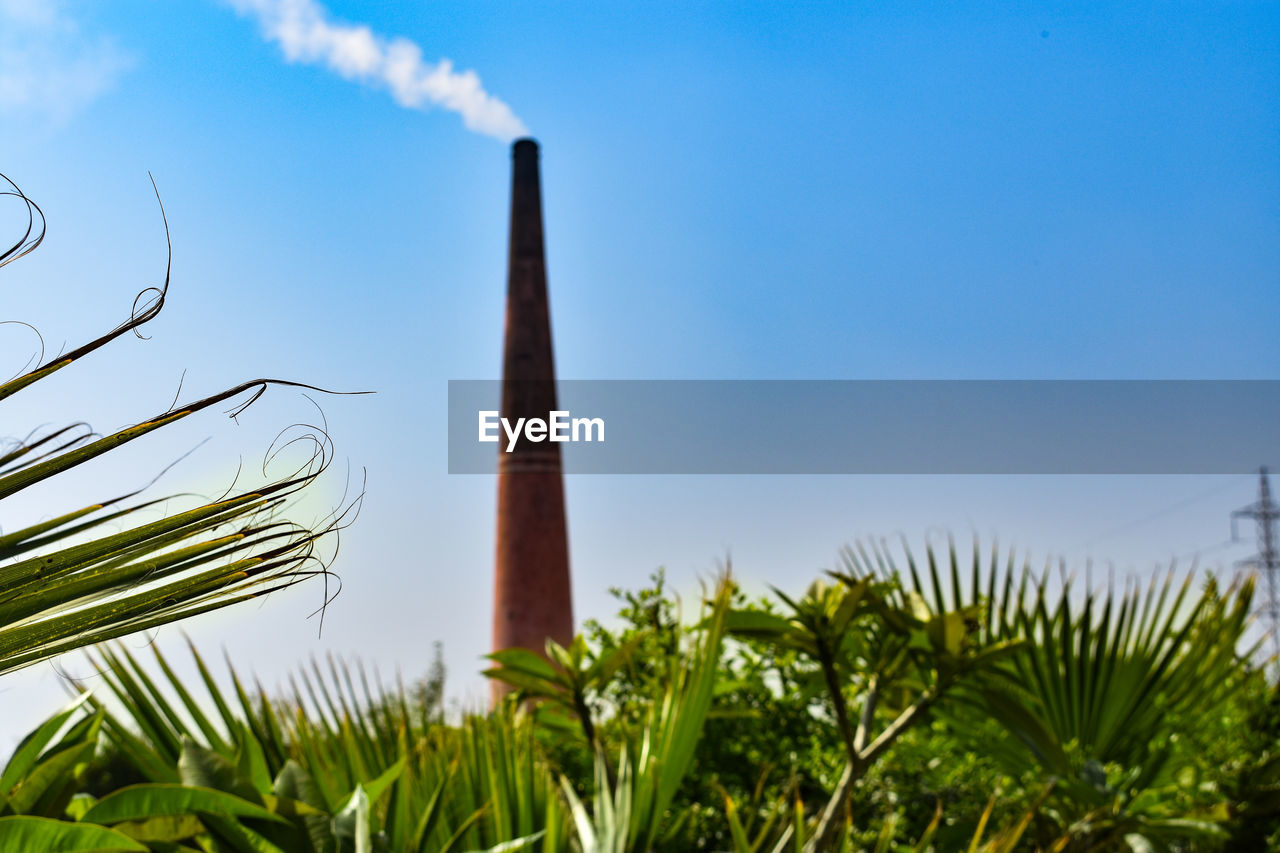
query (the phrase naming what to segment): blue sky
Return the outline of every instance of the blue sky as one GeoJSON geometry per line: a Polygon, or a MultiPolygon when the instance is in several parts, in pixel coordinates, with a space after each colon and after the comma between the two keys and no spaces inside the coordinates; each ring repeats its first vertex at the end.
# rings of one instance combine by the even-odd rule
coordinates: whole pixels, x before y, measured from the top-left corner
{"type": "MultiPolygon", "coordinates": [[[[265,374],[379,394],[322,401],[341,459],[369,472],[369,500],[336,565],[346,584],[319,640],[308,615],[320,594],[302,592],[190,626],[197,641],[247,659],[269,682],[313,650],[357,654],[412,674],[436,639],[444,640],[456,695],[479,697],[476,656],[486,650],[495,486],[489,479],[445,475],[445,381],[496,377],[500,362],[510,135],[522,126],[541,141],[556,355],[561,377],[592,378],[1280,378],[1280,12],[1273,3],[1025,4],[1013,12],[982,3],[922,5],[909,12],[864,4],[526,4],[119,0],[56,4],[0,0],[0,167],[45,207],[51,226],[43,249],[0,273],[8,317],[36,324],[54,348],[115,324],[163,268],[163,234],[146,172],[155,174],[174,238],[174,290],[148,341],[122,340],[47,391],[8,403],[11,431],[82,417],[103,428],[134,422],[168,404],[184,371],[192,395],[265,374]]],[[[1015,541],[1037,555],[1099,560],[1144,573],[1176,553],[1231,565],[1249,546],[1226,547],[1227,512],[1254,497],[1250,478],[582,478],[567,484],[578,617],[608,614],[607,586],[640,584],[660,564],[687,591],[729,553],[744,580],[798,587],[857,536],[946,529],[1015,541]]],[[[142,479],[206,437],[212,439],[163,481],[172,490],[223,482],[240,458],[257,459],[277,428],[312,414],[305,399],[278,393],[235,426],[215,416],[16,508],[5,508],[7,525],[142,479]]],[[[0,691],[57,691],[52,667],[10,677],[0,691]]],[[[0,353],[20,366],[32,341],[14,330],[0,340],[0,353]]]]}

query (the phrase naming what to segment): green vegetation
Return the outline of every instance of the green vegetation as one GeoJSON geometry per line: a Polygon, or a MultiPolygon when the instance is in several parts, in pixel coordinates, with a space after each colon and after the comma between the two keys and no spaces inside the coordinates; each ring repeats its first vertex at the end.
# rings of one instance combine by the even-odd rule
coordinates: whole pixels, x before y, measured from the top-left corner
{"type": "Polygon", "coordinates": [[[193,647],[200,683],[184,684],[157,648],[150,666],[118,646],[92,652],[104,685],[60,712],[25,739],[1,775],[0,839],[11,830],[60,850],[353,851],[904,851],[1265,850],[1280,837],[1280,764],[1275,760],[1280,703],[1241,645],[1253,589],[1165,576],[1146,589],[1086,590],[989,559],[927,552],[923,566],[895,567],[885,551],[849,552],[844,568],[812,584],[804,596],[749,600],[725,577],[706,596],[699,619],[684,625],[660,574],[650,589],[624,594],[618,628],[593,623],[568,649],[551,646],[546,658],[517,649],[498,652],[488,673],[517,687],[504,708],[449,720],[440,707],[442,671],[420,685],[387,687],[359,666],[333,660],[298,670],[290,695],[274,697],[233,670],[225,688],[193,647]]]}

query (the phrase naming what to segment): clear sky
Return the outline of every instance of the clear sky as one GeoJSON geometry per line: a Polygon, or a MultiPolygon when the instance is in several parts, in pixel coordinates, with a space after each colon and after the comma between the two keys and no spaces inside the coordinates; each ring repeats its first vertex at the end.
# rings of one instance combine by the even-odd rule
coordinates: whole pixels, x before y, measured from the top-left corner
{"type": "MultiPolygon", "coordinates": [[[[186,370],[184,394],[199,395],[263,374],[378,395],[321,400],[341,460],[368,471],[368,501],[336,564],[345,586],[316,639],[317,587],[204,620],[188,630],[211,653],[221,646],[270,683],[311,651],[350,654],[414,675],[443,640],[456,697],[480,697],[477,656],[487,650],[494,499],[492,479],[445,474],[445,381],[496,377],[500,366],[510,138],[526,131],[541,141],[554,338],[562,378],[1280,378],[1280,8],[1273,3],[1023,4],[1009,12],[975,1],[890,10],[884,4],[332,2],[301,0],[38,2],[0,0],[0,167],[45,208],[51,226],[43,249],[0,272],[7,318],[35,323],[53,349],[113,326],[163,270],[163,234],[147,173],[153,173],[170,218],[174,247],[172,298],[145,341],[121,340],[42,391],[6,403],[7,434],[79,417],[111,429],[165,408],[186,370]]],[[[945,530],[1019,543],[1039,559],[1056,555],[1144,573],[1177,554],[1228,567],[1251,547],[1226,545],[1229,511],[1254,499],[1250,477],[922,477],[740,478],[578,477],[567,484],[578,618],[610,614],[609,585],[637,586],[659,565],[688,592],[728,554],[745,581],[799,587],[855,537],[945,530]]],[[[234,425],[215,415],[2,511],[5,526],[134,486],[209,436],[157,489],[212,488],[261,454],[277,429],[314,412],[300,396],[278,391],[234,425]]],[[[56,703],[56,674],[47,664],[0,683],[0,738],[56,703]],[[41,699],[8,716],[24,690],[41,699]]],[[[9,326],[0,353],[17,369],[34,340],[9,326]]],[[[178,630],[160,631],[161,647],[178,651],[178,630]]]]}

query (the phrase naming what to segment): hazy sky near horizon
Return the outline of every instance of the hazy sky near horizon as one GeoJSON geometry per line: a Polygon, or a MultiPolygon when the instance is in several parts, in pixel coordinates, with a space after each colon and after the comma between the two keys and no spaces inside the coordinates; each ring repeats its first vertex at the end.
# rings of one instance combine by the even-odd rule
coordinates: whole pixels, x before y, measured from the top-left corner
{"type": "MultiPolygon", "coordinates": [[[[479,698],[478,656],[487,650],[495,483],[446,474],[445,391],[448,378],[496,378],[500,366],[511,139],[526,132],[540,140],[557,367],[562,378],[1216,378],[1280,379],[1280,8],[1273,3],[927,5],[909,13],[866,4],[329,2],[307,0],[0,2],[0,168],[45,208],[50,234],[40,251],[0,272],[7,318],[34,323],[54,350],[113,327],[164,270],[164,237],[147,173],[153,173],[170,219],[174,249],[172,294],[148,341],[121,340],[39,391],[7,402],[7,434],[84,417],[101,430],[135,422],[167,406],[181,380],[191,396],[266,374],[377,395],[321,399],[340,460],[368,473],[368,499],[335,564],[344,586],[316,639],[319,588],[299,590],[187,626],[202,648],[225,648],[270,684],[313,651],[356,655],[411,676],[424,668],[433,641],[444,641],[455,696],[479,698]]],[[[1178,555],[1229,567],[1252,547],[1227,544],[1229,511],[1254,499],[1254,480],[1238,477],[575,477],[567,485],[577,618],[609,616],[608,586],[638,586],[660,565],[689,593],[728,555],[746,583],[801,587],[854,538],[905,533],[916,543],[939,530],[1015,543],[1032,554],[1144,573],[1178,555]]],[[[157,489],[211,489],[260,456],[279,427],[315,415],[305,398],[277,390],[234,425],[216,414],[2,511],[5,526],[142,482],[209,436],[157,489]]],[[[57,703],[57,673],[46,664],[0,682],[0,750],[57,703]]],[[[8,326],[0,352],[17,370],[34,341],[8,326]]],[[[178,628],[158,637],[177,656],[178,628]]]]}

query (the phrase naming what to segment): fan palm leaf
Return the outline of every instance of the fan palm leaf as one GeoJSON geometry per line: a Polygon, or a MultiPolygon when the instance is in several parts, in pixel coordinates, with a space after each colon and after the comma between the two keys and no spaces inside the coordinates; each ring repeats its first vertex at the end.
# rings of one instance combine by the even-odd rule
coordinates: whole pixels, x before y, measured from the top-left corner
{"type": "MultiPolygon", "coordinates": [[[[328,573],[322,543],[335,536],[359,500],[317,523],[304,526],[283,515],[299,493],[311,486],[327,467],[332,448],[322,429],[310,434],[316,450],[299,468],[283,478],[176,511],[169,508],[176,496],[139,501],[137,491],[88,502],[0,536],[0,674],[82,647],[245,601],[328,573]]],[[[237,415],[272,386],[311,387],[297,382],[258,378],[166,410],[113,433],[98,435],[82,422],[12,440],[0,453],[0,500],[9,499],[150,434],[223,403],[233,403],[237,415]]],[[[0,385],[0,404],[153,320],[163,308],[171,279],[167,265],[163,283],[140,293],[127,320],[91,341],[36,365],[0,385]]],[[[9,181],[10,191],[0,194],[25,206],[27,222],[23,235],[0,254],[1,267],[33,251],[43,241],[44,217],[38,206],[9,181]]]]}

